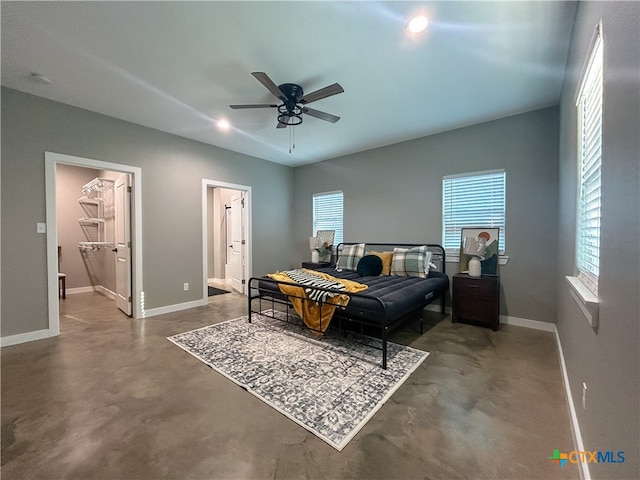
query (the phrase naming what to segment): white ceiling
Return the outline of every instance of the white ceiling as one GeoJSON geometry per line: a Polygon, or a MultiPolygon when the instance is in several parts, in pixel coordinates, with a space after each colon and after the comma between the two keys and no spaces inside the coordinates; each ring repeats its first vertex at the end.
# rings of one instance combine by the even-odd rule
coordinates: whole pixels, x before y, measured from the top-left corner
{"type": "Polygon", "coordinates": [[[523,112],[558,104],[576,3],[545,1],[459,2],[336,2],[224,1],[218,2],[1,2],[2,85],[245,154],[288,165],[301,165],[523,112]],[[266,72],[276,84],[297,82],[308,93],[338,81],[346,92],[310,104],[313,108],[342,117],[335,125],[306,115],[303,124],[295,128],[295,150],[289,154],[290,128],[276,129],[276,109],[230,110],[229,104],[256,103],[279,103],[251,74],[254,70],[266,72]],[[403,30],[408,18],[417,13],[425,13],[431,21],[426,33],[411,37],[403,30]],[[51,86],[32,81],[32,71],[52,79],[51,86]],[[219,118],[228,120],[233,127],[225,133],[214,126],[219,118]]]}

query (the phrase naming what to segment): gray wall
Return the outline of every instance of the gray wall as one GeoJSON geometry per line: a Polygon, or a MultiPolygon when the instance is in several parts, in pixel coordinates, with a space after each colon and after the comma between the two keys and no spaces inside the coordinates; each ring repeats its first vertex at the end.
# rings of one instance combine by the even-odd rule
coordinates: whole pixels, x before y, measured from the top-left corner
{"type": "Polygon", "coordinates": [[[229,151],[2,87],[2,307],[1,336],[8,336],[47,328],[46,236],[36,233],[35,223],[45,221],[45,189],[44,152],[48,151],[138,167],[142,168],[142,195],[143,289],[145,293],[145,308],[149,309],[197,300],[202,297],[202,179],[205,178],[252,187],[253,274],[262,274],[280,268],[289,261],[290,213],[292,170],[287,167],[229,151]],[[187,293],[182,290],[184,281],[192,286],[187,293]]]}
{"type": "Polygon", "coordinates": [[[639,225],[640,89],[639,33],[640,4],[636,2],[582,2],[578,7],[561,106],[559,256],[557,326],[564,351],[572,392],[586,450],[626,451],[625,462],[621,464],[589,464],[593,478],[640,478],[639,453],[639,415],[640,341],[639,225]],[[581,73],[596,24],[602,18],[604,37],[604,82],[601,249],[599,286],[600,308],[600,327],[596,333],[590,326],[571,296],[564,276],[574,274],[577,157],[576,144],[576,115],[575,98],[581,73]],[[582,381],[588,384],[587,407],[584,411],[581,403],[582,381]]]}
{"type": "MultiPolygon", "coordinates": [[[[315,164],[297,167],[294,174],[294,208],[293,227],[295,246],[294,265],[309,257],[307,239],[312,233],[312,194],[325,191],[340,190],[344,191],[344,217],[345,241],[361,241],[423,243],[442,243],[442,176],[454,174],[504,168],[507,176],[506,197],[506,253],[510,258],[508,264],[500,268],[502,286],[501,315],[551,322],[555,322],[558,164],[558,108],[548,108],[347,156],[315,164]]],[[[448,264],[449,273],[457,272],[457,264],[448,264]]]]}

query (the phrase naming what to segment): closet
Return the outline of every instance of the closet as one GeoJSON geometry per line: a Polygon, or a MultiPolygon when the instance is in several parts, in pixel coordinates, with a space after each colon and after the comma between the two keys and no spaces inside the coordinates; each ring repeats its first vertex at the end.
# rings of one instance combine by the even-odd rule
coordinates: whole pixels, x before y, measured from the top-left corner
{"type": "Polygon", "coordinates": [[[78,202],[82,207],[85,213],[84,217],[77,219],[87,240],[78,242],[78,248],[83,251],[92,251],[107,247],[112,249],[114,245],[112,238],[109,242],[107,231],[107,221],[106,212],[113,212],[113,194],[114,180],[98,177],[84,185],[82,189],[83,196],[78,199],[78,202]]]}

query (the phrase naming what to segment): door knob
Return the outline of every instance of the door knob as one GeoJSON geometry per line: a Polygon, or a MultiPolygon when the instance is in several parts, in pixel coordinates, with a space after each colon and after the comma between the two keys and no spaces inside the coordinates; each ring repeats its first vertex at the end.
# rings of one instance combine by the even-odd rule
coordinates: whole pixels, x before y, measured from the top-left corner
{"type": "Polygon", "coordinates": [[[119,249],[115,248],[111,250],[113,251],[111,252],[116,252],[116,254],[118,250],[119,249]]]}

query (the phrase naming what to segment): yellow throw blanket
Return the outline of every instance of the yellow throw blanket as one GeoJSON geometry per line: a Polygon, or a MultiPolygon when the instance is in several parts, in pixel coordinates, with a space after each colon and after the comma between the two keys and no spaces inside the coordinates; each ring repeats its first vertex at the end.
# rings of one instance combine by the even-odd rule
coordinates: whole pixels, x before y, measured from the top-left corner
{"type": "MultiPolygon", "coordinates": [[[[296,285],[292,285],[278,284],[281,292],[288,296],[295,310],[309,328],[315,333],[319,335],[325,332],[333,315],[336,306],[346,306],[350,299],[349,295],[342,294],[332,297],[327,298],[326,303],[323,303],[321,307],[315,302],[309,300],[304,287],[296,285]]],[[[314,270],[302,269],[307,273],[312,274],[324,279],[340,283],[345,286],[347,292],[354,293],[360,292],[366,290],[368,286],[353,281],[337,278],[322,272],[312,271],[314,270]]],[[[286,273],[280,272],[269,274],[267,276],[277,281],[292,283],[294,282],[286,273]]]]}

